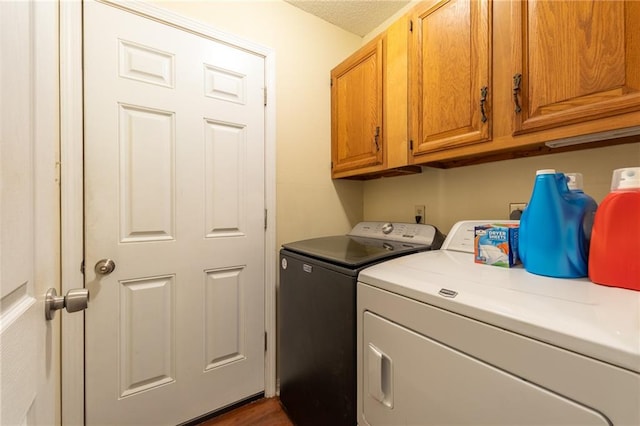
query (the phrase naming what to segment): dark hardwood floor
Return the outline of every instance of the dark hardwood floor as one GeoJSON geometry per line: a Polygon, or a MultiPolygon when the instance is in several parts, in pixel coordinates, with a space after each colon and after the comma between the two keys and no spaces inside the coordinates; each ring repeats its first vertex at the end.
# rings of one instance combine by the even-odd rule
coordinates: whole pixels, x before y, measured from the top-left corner
{"type": "Polygon", "coordinates": [[[198,424],[198,426],[294,426],[287,416],[282,407],[278,398],[263,398],[252,402],[213,418],[198,424]]]}

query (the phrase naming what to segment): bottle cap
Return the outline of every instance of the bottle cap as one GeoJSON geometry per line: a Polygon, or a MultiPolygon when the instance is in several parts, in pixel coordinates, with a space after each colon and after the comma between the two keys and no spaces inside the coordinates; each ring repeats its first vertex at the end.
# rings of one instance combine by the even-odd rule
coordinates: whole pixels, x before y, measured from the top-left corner
{"type": "Polygon", "coordinates": [[[540,175],[555,174],[556,172],[556,170],[554,169],[542,169],[536,171],[536,175],[540,175]]]}
{"type": "Polygon", "coordinates": [[[632,167],[630,168],[626,168],[618,169],[614,170],[613,175],[611,189],[612,191],[616,190],[633,189],[640,189],[640,167],[632,167]]]}
{"type": "Polygon", "coordinates": [[[569,189],[572,190],[582,190],[583,188],[583,177],[581,173],[565,173],[565,175],[567,179],[567,184],[569,189]]]}

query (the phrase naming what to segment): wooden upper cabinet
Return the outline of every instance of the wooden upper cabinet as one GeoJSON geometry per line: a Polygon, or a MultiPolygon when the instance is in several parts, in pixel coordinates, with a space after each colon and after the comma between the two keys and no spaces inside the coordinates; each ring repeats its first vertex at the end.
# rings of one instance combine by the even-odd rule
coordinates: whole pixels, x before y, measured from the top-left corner
{"type": "Polygon", "coordinates": [[[622,1],[531,1],[514,1],[512,8],[516,39],[514,88],[515,134],[552,128],[640,110],[640,3],[634,0],[622,1]]]}
{"type": "Polygon", "coordinates": [[[409,43],[409,137],[412,142],[412,153],[414,157],[429,153],[491,140],[491,108],[492,90],[490,86],[491,78],[491,0],[440,0],[425,2],[417,7],[411,15],[412,28],[409,43]]]}
{"type": "Polygon", "coordinates": [[[370,170],[383,165],[383,76],[384,68],[383,45],[384,37],[372,41],[331,71],[332,143],[332,175],[349,170],[366,168],[370,170]]]}

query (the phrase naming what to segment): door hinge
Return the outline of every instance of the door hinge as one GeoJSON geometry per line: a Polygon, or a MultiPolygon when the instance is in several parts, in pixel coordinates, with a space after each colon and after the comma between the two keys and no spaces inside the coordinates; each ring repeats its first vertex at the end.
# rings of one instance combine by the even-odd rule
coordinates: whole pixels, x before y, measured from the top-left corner
{"type": "Polygon", "coordinates": [[[266,209],[264,209],[264,228],[266,231],[268,224],[268,210],[266,209]]]}
{"type": "Polygon", "coordinates": [[[265,330],[264,337],[264,350],[266,353],[267,349],[267,344],[268,340],[267,337],[267,333],[265,330]]]}
{"type": "Polygon", "coordinates": [[[413,140],[410,140],[409,142],[409,146],[410,150],[413,150],[413,140]]]}
{"type": "Polygon", "coordinates": [[[85,274],[85,260],[83,260],[81,261],[80,270],[83,275],[85,274]]]}
{"type": "Polygon", "coordinates": [[[409,31],[412,32],[413,32],[413,22],[414,21],[410,20],[409,25],[409,31]]]}
{"type": "Polygon", "coordinates": [[[331,171],[333,168],[333,160],[330,164],[331,171]]]}
{"type": "Polygon", "coordinates": [[[331,78],[330,81],[330,85],[332,88],[333,84],[333,78],[331,78]]]}
{"type": "Polygon", "coordinates": [[[267,106],[267,90],[266,86],[263,90],[264,96],[264,106],[267,106]]]}

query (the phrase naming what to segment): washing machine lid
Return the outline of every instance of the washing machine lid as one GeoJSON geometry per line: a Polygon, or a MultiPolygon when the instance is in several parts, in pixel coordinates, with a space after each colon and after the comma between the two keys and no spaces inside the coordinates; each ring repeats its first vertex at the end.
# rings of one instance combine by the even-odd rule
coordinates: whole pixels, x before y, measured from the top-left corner
{"type": "MultiPolygon", "coordinates": [[[[358,281],[398,294],[563,348],[635,371],[640,372],[640,292],[594,284],[587,279],[562,279],[539,276],[527,272],[520,266],[510,269],[473,263],[473,255],[446,241],[442,250],[414,254],[372,266],[360,272],[358,281]]],[[[454,238],[451,233],[447,240],[454,238]]]]}
{"type": "Polygon", "coordinates": [[[290,251],[316,259],[322,260],[333,264],[353,269],[357,269],[370,264],[402,255],[430,249],[428,245],[393,241],[352,236],[341,235],[310,239],[284,244],[283,248],[290,251]]]}
{"type": "Polygon", "coordinates": [[[394,222],[365,221],[359,223],[346,235],[322,237],[288,243],[283,245],[284,249],[334,264],[353,269],[361,268],[367,265],[410,253],[439,248],[444,237],[434,226],[426,224],[417,224],[394,222]]]}

